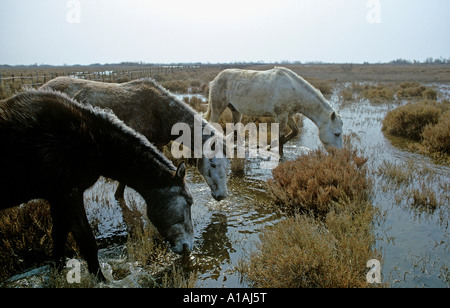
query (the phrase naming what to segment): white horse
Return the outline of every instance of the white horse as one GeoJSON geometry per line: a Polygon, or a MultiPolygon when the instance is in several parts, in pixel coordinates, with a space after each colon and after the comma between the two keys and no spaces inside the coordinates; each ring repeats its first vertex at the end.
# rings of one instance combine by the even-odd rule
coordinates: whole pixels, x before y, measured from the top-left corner
{"type": "Polygon", "coordinates": [[[319,129],[319,137],[326,149],[331,147],[342,148],[343,141],[342,132],[342,120],[322,94],[309,83],[289,69],[281,67],[275,67],[274,69],[263,71],[258,71],[234,69],[223,70],[210,84],[209,105],[205,118],[209,122],[217,122],[223,112],[227,107],[231,109],[233,124],[241,121],[242,114],[259,117],[264,116],[272,116],[279,125],[280,136],[279,151],[281,156],[283,152],[283,145],[298,134],[299,129],[292,117],[297,113],[301,113],[314,122],[319,129]],[[287,125],[293,131],[288,135],[283,134],[287,125]]]}

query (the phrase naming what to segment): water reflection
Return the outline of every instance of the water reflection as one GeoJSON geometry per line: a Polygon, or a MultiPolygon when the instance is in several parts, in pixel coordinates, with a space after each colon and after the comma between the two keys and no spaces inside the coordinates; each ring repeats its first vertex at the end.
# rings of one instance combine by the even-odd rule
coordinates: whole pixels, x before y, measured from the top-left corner
{"type": "Polygon", "coordinates": [[[208,273],[209,278],[212,279],[217,280],[221,273],[223,264],[230,264],[230,254],[236,252],[227,234],[228,232],[228,223],[227,216],[223,213],[214,213],[211,218],[210,223],[205,228],[196,242],[196,250],[194,254],[196,260],[195,269],[200,273],[208,273]]]}

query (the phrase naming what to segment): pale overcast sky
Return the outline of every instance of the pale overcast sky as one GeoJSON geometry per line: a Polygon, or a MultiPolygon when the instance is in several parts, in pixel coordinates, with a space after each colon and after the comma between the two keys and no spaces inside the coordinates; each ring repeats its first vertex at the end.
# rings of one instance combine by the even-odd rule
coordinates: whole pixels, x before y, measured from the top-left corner
{"type": "Polygon", "coordinates": [[[297,61],[350,62],[385,62],[399,58],[424,61],[427,57],[450,57],[450,0],[182,0],[0,0],[0,64],[70,64],[115,63],[126,61],[140,61],[152,63],[205,62],[297,61]]]}

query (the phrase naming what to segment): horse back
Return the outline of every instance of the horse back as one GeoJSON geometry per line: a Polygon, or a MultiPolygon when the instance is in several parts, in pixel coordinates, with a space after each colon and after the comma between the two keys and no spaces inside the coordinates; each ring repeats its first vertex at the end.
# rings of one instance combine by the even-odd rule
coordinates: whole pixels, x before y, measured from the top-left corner
{"type": "Polygon", "coordinates": [[[63,106],[56,101],[52,101],[56,96],[43,94],[29,100],[23,94],[19,100],[15,97],[0,102],[0,142],[1,146],[0,157],[0,196],[1,194],[0,208],[8,208],[38,198],[50,199],[56,195],[68,191],[74,187],[84,189],[92,185],[99,176],[95,169],[95,149],[87,131],[83,131],[79,116],[73,108],[63,106]]]}
{"type": "Polygon", "coordinates": [[[172,140],[170,127],[167,120],[174,116],[174,112],[178,112],[162,94],[155,82],[151,80],[137,80],[120,84],[99,82],[67,77],[59,77],[47,83],[42,87],[49,87],[55,90],[63,92],[80,102],[102,108],[112,110],[114,114],[129,126],[142,134],[153,143],[157,146],[164,146],[172,140]]]}
{"type": "Polygon", "coordinates": [[[225,105],[230,105],[243,114],[257,116],[271,116],[275,114],[279,106],[293,101],[295,96],[294,87],[289,76],[283,72],[276,69],[265,71],[259,71],[235,69],[229,69],[221,72],[212,83],[210,96],[215,105],[221,100],[225,105]]]}

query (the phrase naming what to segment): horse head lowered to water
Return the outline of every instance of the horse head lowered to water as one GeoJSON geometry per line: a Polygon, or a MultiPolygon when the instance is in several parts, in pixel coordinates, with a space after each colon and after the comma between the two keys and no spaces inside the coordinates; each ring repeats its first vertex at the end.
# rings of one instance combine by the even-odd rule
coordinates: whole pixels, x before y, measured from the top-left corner
{"type": "MultiPolygon", "coordinates": [[[[128,125],[145,136],[150,141],[158,147],[162,147],[177,138],[171,132],[172,127],[178,123],[186,123],[194,131],[196,112],[162,87],[152,79],[147,78],[121,84],[97,82],[67,77],[58,77],[41,86],[63,92],[81,102],[85,102],[103,108],[111,109],[116,115],[128,125]]],[[[197,164],[200,172],[211,189],[211,195],[217,200],[221,200],[227,197],[227,186],[226,171],[228,164],[227,158],[208,158],[202,155],[197,164]]],[[[123,198],[124,185],[120,184],[115,197],[123,198]]],[[[210,136],[203,135],[204,143],[210,136]]],[[[206,126],[208,122],[202,121],[202,127],[206,126]]],[[[211,133],[218,135],[218,131],[211,133]]],[[[194,144],[194,138],[191,143],[194,144]]]]}
{"type": "Polygon", "coordinates": [[[274,69],[263,71],[228,69],[223,71],[210,83],[209,102],[208,110],[205,116],[206,120],[213,122],[217,122],[223,112],[227,107],[231,109],[233,122],[237,123],[241,121],[242,114],[250,116],[269,116],[275,118],[275,122],[279,123],[280,139],[279,145],[280,155],[283,151],[283,145],[298,134],[299,129],[292,117],[297,113],[301,113],[313,121],[319,129],[319,137],[326,149],[330,147],[342,148],[343,139],[342,132],[342,119],[333,109],[329,103],[318,90],[302,78],[287,68],[275,67],[274,69]],[[284,131],[287,125],[293,131],[285,137],[284,131]]]}
{"type": "Polygon", "coordinates": [[[168,160],[143,136],[127,126],[113,114],[90,106],[81,104],[60,93],[42,90],[38,91],[30,90],[0,102],[0,197],[0,209],[12,207],[33,199],[46,199],[50,202],[52,219],[53,254],[58,267],[62,266],[65,244],[68,233],[72,232],[88,264],[89,271],[104,279],[99,266],[96,241],[88,223],[83,202],[83,192],[97,181],[100,175],[120,181],[136,190],[145,199],[149,219],[177,253],[182,253],[193,248],[193,230],[191,216],[191,207],[193,200],[184,180],[186,170],[183,162],[177,168],[168,160]]]}

